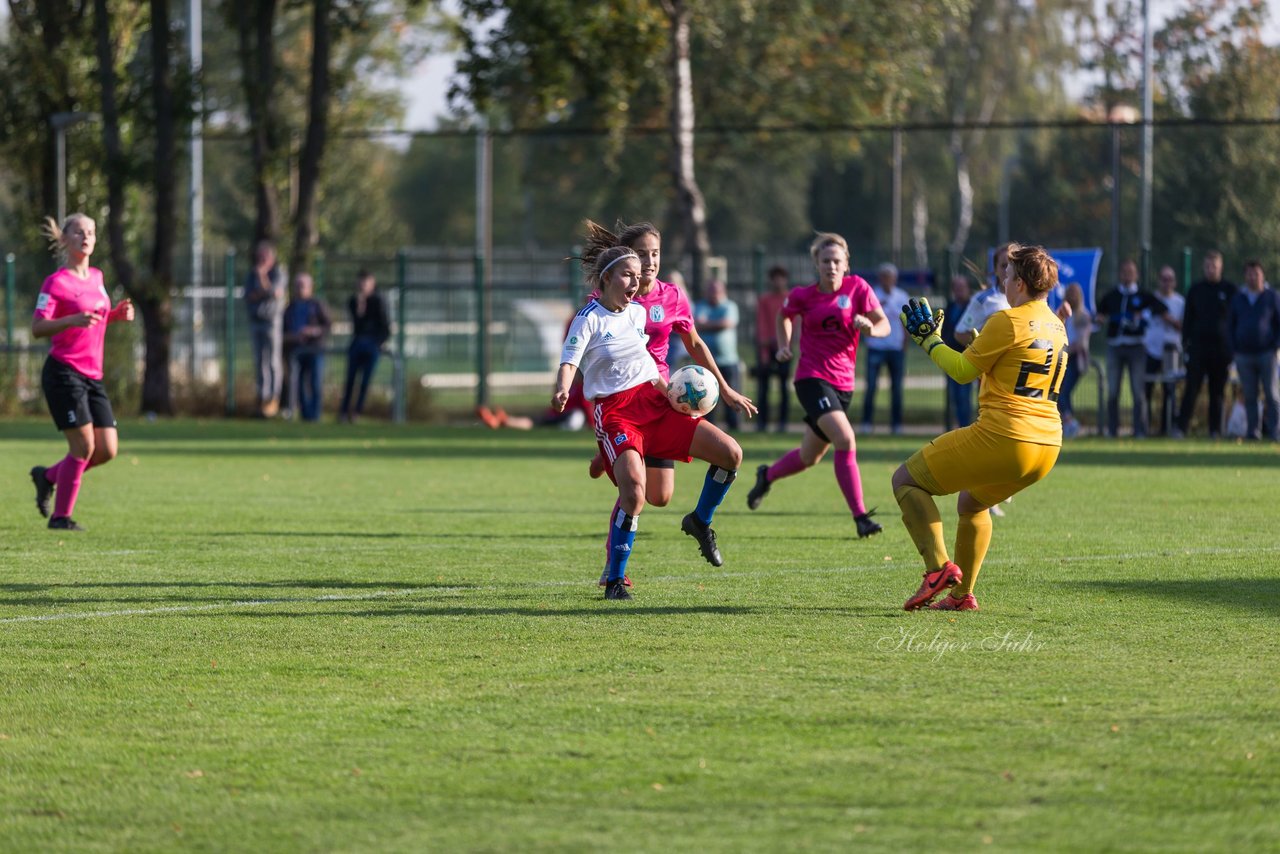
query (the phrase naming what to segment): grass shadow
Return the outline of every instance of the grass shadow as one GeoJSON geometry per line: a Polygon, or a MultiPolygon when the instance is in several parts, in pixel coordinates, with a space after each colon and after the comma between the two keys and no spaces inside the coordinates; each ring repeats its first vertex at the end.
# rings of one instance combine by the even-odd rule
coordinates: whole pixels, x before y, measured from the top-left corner
{"type": "Polygon", "coordinates": [[[596,606],[549,607],[543,608],[528,606],[495,607],[435,606],[392,606],[384,609],[328,610],[322,612],[264,611],[258,609],[239,611],[226,611],[215,614],[201,613],[166,615],[174,617],[203,618],[229,616],[264,618],[276,617],[295,618],[351,617],[366,618],[514,616],[559,618],[577,616],[599,616],[604,617],[706,614],[710,615],[733,616],[753,614],[759,609],[746,606],[648,606],[635,603],[607,603],[602,599],[595,599],[596,606]]]}
{"type": "Polygon", "coordinates": [[[1270,577],[1247,578],[1185,579],[1152,578],[1061,582],[1064,586],[1087,589],[1093,592],[1150,597],[1174,600],[1196,607],[1214,605],[1254,612],[1271,617],[1280,617],[1280,613],[1275,604],[1280,597],[1280,578],[1270,577]]]}

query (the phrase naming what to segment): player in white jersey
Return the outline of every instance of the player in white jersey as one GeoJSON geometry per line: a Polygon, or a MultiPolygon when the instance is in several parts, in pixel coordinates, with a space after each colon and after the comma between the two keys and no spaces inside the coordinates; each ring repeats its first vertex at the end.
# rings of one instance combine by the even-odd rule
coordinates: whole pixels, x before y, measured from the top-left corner
{"type": "MultiPolygon", "coordinates": [[[[989,286],[972,297],[968,306],[957,323],[955,333],[957,341],[964,346],[971,344],[990,317],[999,311],[1010,308],[1002,283],[1007,260],[1008,243],[996,248],[993,258],[993,279],[989,280],[989,286]]],[[[974,268],[975,274],[979,272],[974,268]]]]}
{"type": "Polygon", "coordinates": [[[658,369],[646,346],[644,309],[632,301],[638,289],[641,265],[637,254],[628,247],[614,247],[599,254],[587,275],[588,284],[598,287],[600,295],[583,308],[572,321],[563,349],[552,404],[559,412],[565,407],[576,371],[583,370],[585,396],[593,402],[596,437],[610,477],[619,489],[618,509],[610,523],[610,554],[605,599],[631,599],[624,578],[646,492],[645,455],[688,462],[696,457],[711,464],[696,509],[682,518],[682,530],[697,540],[703,557],[716,567],[724,563],[710,521],[737,474],[743,454],[736,441],[713,425],[675,411],[668,403],[658,369]]]}

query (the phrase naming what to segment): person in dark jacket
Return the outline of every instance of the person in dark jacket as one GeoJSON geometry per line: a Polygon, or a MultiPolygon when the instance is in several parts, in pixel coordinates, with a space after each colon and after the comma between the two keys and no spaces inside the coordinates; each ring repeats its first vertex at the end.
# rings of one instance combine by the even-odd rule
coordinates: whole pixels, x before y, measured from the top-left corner
{"type": "Polygon", "coordinates": [[[352,336],[348,351],[346,376],[339,417],[339,421],[354,422],[363,411],[370,381],[378,362],[382,347],[390,337],[390,322],[385,302],[377,290],[374,276],[365,269],[358,273],[356,291],[347,302],[352,325],[352,336]],[[357,375],[360,379],[358,395],[352,408],[352,397],[357,375]]]}
{"type": "Polygon", "coordinates": [[[1107,329],[1108,357],[1107,434],[1114,439],[1119,433],[1119,401],[1122,371],[1128,370],[1133,412],[1133,434],[1136,439],[1147,436],[1148,418],[1145,384],[1147,369],[1147,356],[1143,341],[1147,326],[1152,317],[1169,318],[1166,306],[1152,294],[1139,288],[1137,264],[1126,258],[1119,266],[1120,283],[1102,299],[1098,306],[1096,322],[1107,329]]]}
{"type": "Polygon", "coordinates": [[[285,342],[290,352],[290,386],[291,410],[307,421],[317,421],[322,407],[323,367],[325,344],[331,324],[331,317],[326,305],[314,296],[314,282],[309,274],[299,273],[293,279],[293,296],[285,310],[283,324],[285,342]]]}
{"type": "Polygon", "coordinates": [[[1223,400],[1232,357],[1232,350],[1227,329],[1228,307],[1237,288],[1233,282],[1222,280],[1223,260],[1220,252],[1212,250],[1205,254],[1203,268],[1205,278],[1192,285],[1187,294],[1182,333],[1184,357],[1187,374],[1180,412],[1171,435],[1178,437],[1185,435],[1196,406],[1201,386],[1208,380],[1208,431],[1211,438],[1219,437],[1223,422],[1223,400]]]}
{"type": "Polygon", "coordinates": [[[1276,352],[1280,345],[1280,295],[1267,284],[1260,261],[1251,260],[1244,267],[1245,288],[1237,292],[1230,301],[1228,313],[1228,332],[1243,396],[1247,419],[1246,440],[1259,440],[1258,390],[1261,386],[1264,401],[1262,420],[1263,436],[1274,441],[1278,438],[1277,426],[1280,421],[1280,392],[1277,387],[1276,366],[1276,352]]]}

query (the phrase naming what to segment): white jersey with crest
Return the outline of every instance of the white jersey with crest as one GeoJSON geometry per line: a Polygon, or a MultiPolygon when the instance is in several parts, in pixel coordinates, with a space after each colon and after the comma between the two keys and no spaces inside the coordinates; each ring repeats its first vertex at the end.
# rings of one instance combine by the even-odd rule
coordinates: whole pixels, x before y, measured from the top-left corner
{"type": "Polygon", "coordinates": [[[657,366],[647,348],[648,337],[644,332],[647,316],[645,308],[634,302],[619,312],[610,311],[594,299],[577,313],[570,326],[563,348],[560,363],[578,366],[583,373],[585,398],[596,400],[661,378],[657,366]]]}

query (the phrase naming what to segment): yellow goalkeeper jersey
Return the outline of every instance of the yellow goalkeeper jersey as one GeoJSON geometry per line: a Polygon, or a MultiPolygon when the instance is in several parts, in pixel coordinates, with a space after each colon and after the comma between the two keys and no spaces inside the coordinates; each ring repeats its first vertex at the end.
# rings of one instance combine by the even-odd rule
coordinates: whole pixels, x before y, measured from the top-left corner
{"type": "Polygon", "coordinates": [[[1064,325],[1042,300],[1033,300],[1018,307],[999,311],[990,317],[977,339],[964,352],[965,357],[982,372],[978,426],[1009,438],[1038,444],[1061,446],[1062,426],[1057,404],[1067,362],[1067,337],[1064,325]]]}

